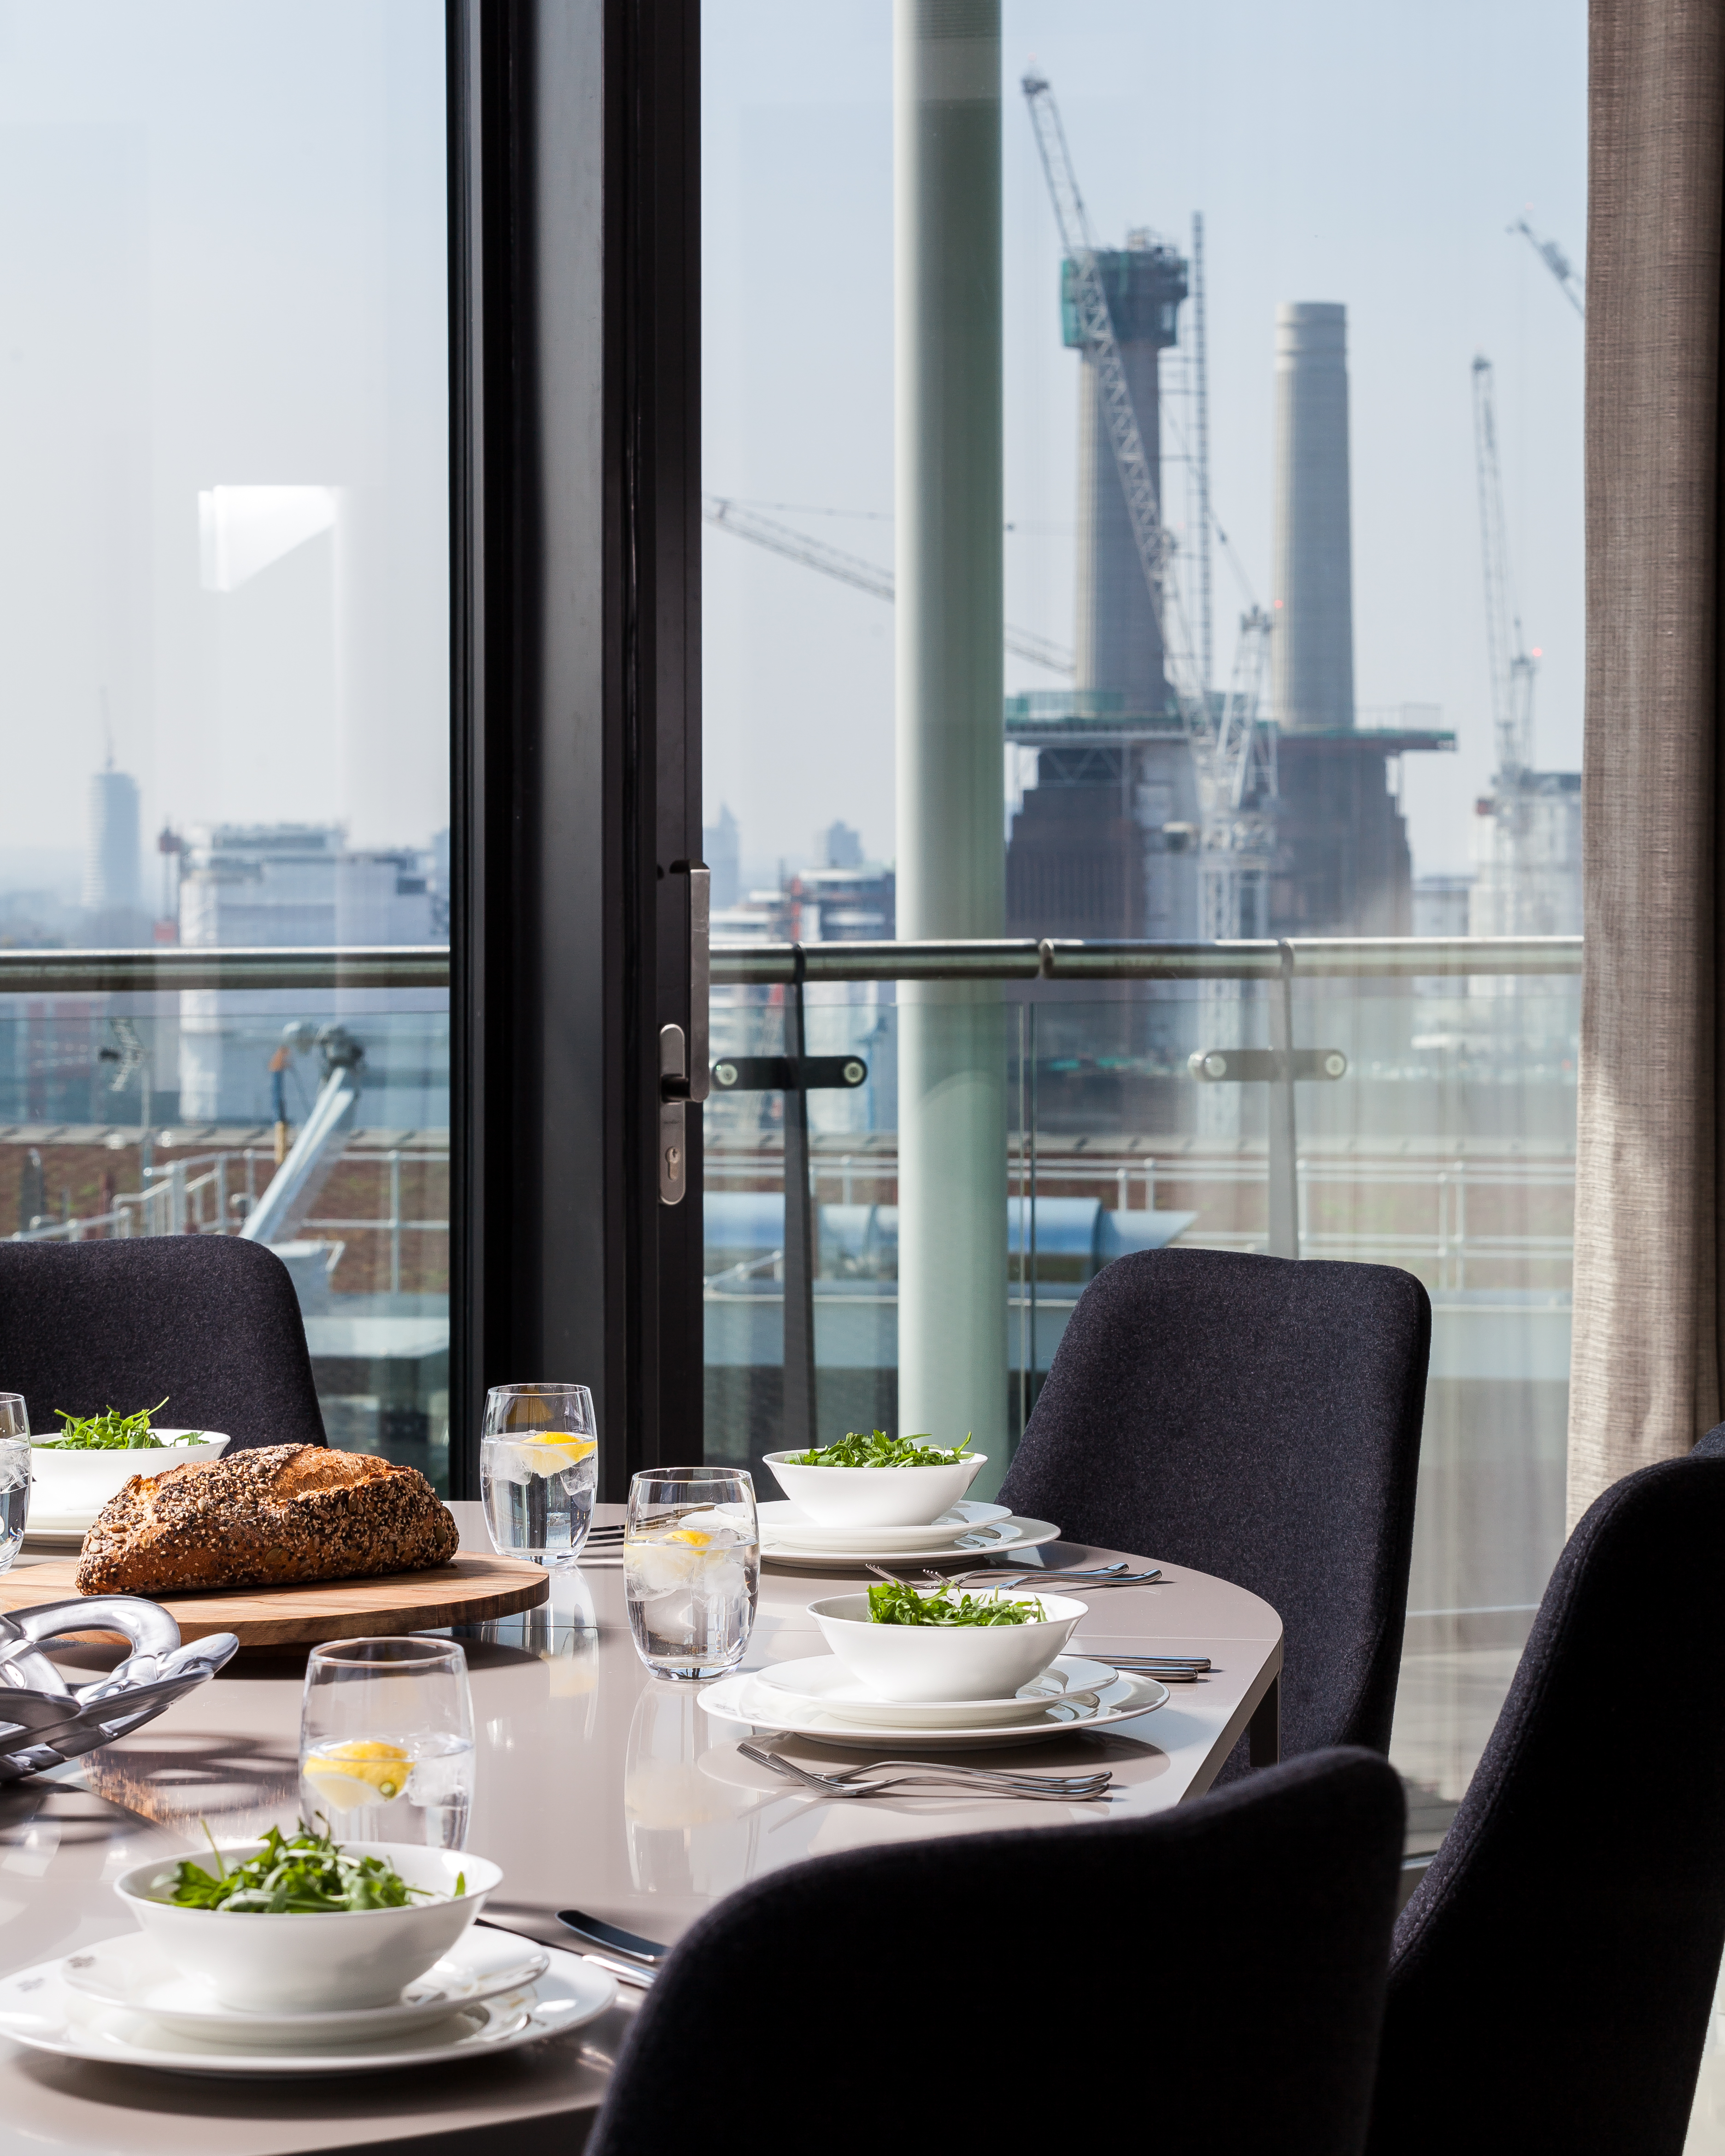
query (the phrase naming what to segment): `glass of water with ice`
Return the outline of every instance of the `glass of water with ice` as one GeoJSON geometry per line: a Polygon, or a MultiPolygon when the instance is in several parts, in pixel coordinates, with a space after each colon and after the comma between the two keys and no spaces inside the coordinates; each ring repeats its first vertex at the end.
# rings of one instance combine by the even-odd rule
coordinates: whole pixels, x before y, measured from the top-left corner
{"type": "Polygon", "coordinates": [[[623,1553],[626,1604],[635,1647],[645,1666],[658,1676],[697,1680],[719,1676],[740,1661],[754,1622],[758,1589],[760,1542],[752,1480],[747,1472],[696,1467],[646,1471],[634,1476],[629,1493],[623,1553]]]}
{"type": "Polygon", "coordinates": [[[28,1513],[30,1491],[30,1438],[25,1401],[18,1394],[0,1392],[0,1573],[9,1569],[23,1542],[28,1513]]]}
{"type": "Polygon", "coordinates": [[[574,1563],[587,1538],[597,1486],[597,1431],[592,1396],[586,1386],[533,1382],[494,1387],[489,1391],[481,1444],[481,1491],[490,1539],[495,1552],[555,1567],[574,1563]]]}
{"type": "Polygon", "coordinates": [[[473,1793],[475,1752],[468,1674],[464,1650],[454,1641],[405,1635],[341,1640],[315,1646],[308,1658],[303,1697],[300,1754],[301,1811],[309,1825],[321,1815],[339,1841],[398,1841],[449,1849],[465,1847],[473,1793]]]}

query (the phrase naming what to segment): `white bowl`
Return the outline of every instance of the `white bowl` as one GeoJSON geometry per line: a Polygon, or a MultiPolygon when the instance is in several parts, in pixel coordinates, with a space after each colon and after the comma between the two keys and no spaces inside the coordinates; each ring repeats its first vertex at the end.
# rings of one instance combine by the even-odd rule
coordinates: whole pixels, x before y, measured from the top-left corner
{"type": "MultiPolygon", "coordinates": [[[[204,1983],[228,2005],[242,2010],[314,2012],[382,2007],[397,2001],[406,1985],[443,1957],[469,1928],[504,1875],[495,1863],[463,1852],[382,1842],[353,1845],[389,1861],[407,1882],[453,1897],[458,1874],[465,1873],[465,1891],[459,1898],[421,1901],[402,1908],[331,1912],[270,1913],[182,1907],[154,1897],[172,1892],[179,1859],[160,1858],[128,1871],[116,1881],[116,1892],[159,1948],[180,1971],[204,1983]]],[[[243,1862],[262,1846],[256,1840],[221,1848],[224,1862],[243,1862]]],[[[210,1868],[209,1852],[193,1851],[190,1860],[210,1868]]]]}
{"type": "Polygon", "coordinates": [[[963,1496],[988,1455],[972,1453],[952,1465],[891,1467],[812,1466],[793,1464],[791,1452],[765,1454],[765,1461],[787,1496],[818,1525],[840,1529],[927,1526],[963,1496]]]}
{"type": "MultiPolygon", "coordinates": [[[[62,1521],[87,1527],[110,1498],[117,1494],[134,1476],[154,1476],[175,1465],[218,1458],[230,1440],[225,1433],[206,1432],[200,1443],[135,1450],[80,1449],[66,1450],[38,1439],[31,1446],[32,1487],[29,1525],[46,1527],[62,1521]]],[[[164,1438],[183,1434],[162,1428],[153,1434],[164,1438]]]]}
{"type": "MultiPolygon", "coordinates": [[[[949,1627],[881,1624],[870,1621],[866,1591],[830,1597],[808,1605],[832,1652],[852,1675],[885,1700],[905,1702],[963,1701],[1005,1698],[1039,1676],[1061,1651],[1088,1605],[1064,1595],[1035,1594],[1045,1613],[1042,1620],[1014,1625],[949,1627]]],[[[1026,1599],[1029,1589],[969,1589],[978,1599],[1026,1599]]]]}

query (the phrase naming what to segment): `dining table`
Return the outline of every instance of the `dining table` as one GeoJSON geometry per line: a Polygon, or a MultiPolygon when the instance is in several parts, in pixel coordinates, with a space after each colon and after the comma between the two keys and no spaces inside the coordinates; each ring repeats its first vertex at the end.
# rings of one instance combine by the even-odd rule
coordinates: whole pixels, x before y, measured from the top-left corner
{"type": "MultiPolygon", "coordinates": [[[[1081,1803],[980,1799],[963,1790],[837,1802],[741,1756],[748,1731],[704,1712],[697,1683],[651,1676],[634,1652],[615,1549],[551,1572],[547,1599],[519,1614],[453,1629],[469,1659],[475,1737],[475,1791],[465,1846],[504,1868],[484,1920],[549,1945],[580,1949],[557,1912],[577,1909],[648,1938],[673,1943],[727,1893],[776,1868],[860,1846],[1008,1828],[1050,1829],[1145,1815],[1204,1794],[1244,1738],[1255,1764],[1276,1757],[1282,1637],[1276,1611],[1245,1588],[1149,1554],[1060,1540],[1020,1558],[1019,1570],[1160,1562],[1162,1576],[1142,1586],[1061,1589],[1088,1604],[1069,1650],[1106,1661],[1111,1653],[1207,1656],[1210,1668],[1139,1719],[1086,1733],[1081,1728],[986,1753],[988,1764],[1066,1772],[1106,1766],[1113,1779],[1104,1798],[1081,1803]]],[[[244,2080],[62,2058],[0,2039],[0,2141],[6,2148],[86,2156],[294,2156],[377,2148],[390,2156],[569,2155],[584,2144],[642,1991],[628,1984],[599,2019],[497,2058],[332,2078],[244,2080]]],[[[290,1825],[299,1810],[297,1746],[305,1651],[242,1651],[217,1676],[126,1738],[36,1777],[0,1787],[0,1977],[131,1930],[113,1882],[132,1866],[290,1825]]],[[[765,1563],[743,1669],[823,1652],[809,1603],[866,1582],[866,1572],[765,1563]]],[[[774,1738],[774,1749],[816,1770],[852,1766],[869,1754],[804,1738],[774,1738]]],[[[55,1656],[73,1683],[113,1665],[119,1650],[70,1640],[55,1656]]],[[[489,1548],[480,1506],[454,1504],[464,1548],[489,1548]]],[[[982,1928],[968,1941],[904,1939],[939,1954],[979,1943],[982,1928]]],[[[598,1506],[596,1523],[620,1522],[622,1506],[598,1506]]],[[[1084,1912],[1045,1912],[1065,1930],[1084,1912]]],[[[1029,1898],[1014,1923],[1038,1915],[1029,1898]]]]}

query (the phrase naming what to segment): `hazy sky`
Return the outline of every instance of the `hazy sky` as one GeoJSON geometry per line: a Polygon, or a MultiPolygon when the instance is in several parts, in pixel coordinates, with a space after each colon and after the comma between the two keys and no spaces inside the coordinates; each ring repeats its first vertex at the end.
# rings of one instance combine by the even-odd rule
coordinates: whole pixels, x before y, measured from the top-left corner
{"type": "MultiPolygon", "coordinates": [[[[1582,0],[1460,0],[1441,9],[1401,0],[1170,6],[1154,0],[1005,0],[1004,160],[1007,615],[1070,646],[1072,634],[1077,357],[1060,344],[1057,237],[1018,80],[1032,57],[1054,83],[1095,228],[1108,244],[1146,223],[1186,249],[1193,210],[1205,216],[1209,263],[1213,502],[1260,600],[1269,598],[1273,312],[1279,300],[1341,300],[1349,310],[1357,695],[1362,706],[1437,703],[1461,739],[1458,755],[1406,759],[1405,793],[1417,873],[1466,867],[1468,815],[1493,763],[1470,397],[1476,352],[1495,362],[1512,568],[1529,644],[1540,649],[1536,757],[1548,769],[1579,763],[1582,689],[1581,324],[1544,267],[1505,227],[1523,213],[1580,261],[1585,216],[1585,8],[1582,0]]],[[[891,4],[881,0],[707,0],[706,41],[706,475],[709,490],[764,506],[813,536],[890,564],[892,525],[891,4]]],[[[876,855],[892,853],[892,619],[889,607],[712,531],[706,546],[706,793],[737,814],[747,865],[806,854],[816,829],[842,815],[876,855]]],[[[1225,683],[1241,593],[1217,558],[1217,673],[1225,683]]],[[[1058,686],[1058,678],[1008,657],[1008,688],[1058,686]]],[[[1181,479],[1169,468],[1168,521],[1183,523],[1181,479]]]]}
{"type": "Polygon", "coordinates": [[[447,475],[443,6],[436,0],[5,0],[0,6],[0,886],[28,881],[47,851],[81,847],[85,779],[102,757],[105,696],[116,762],[141,783],[146,849],[163,819],[346,820],[357,844],[423,843],[447,817],[447,475]],[[338,525],[230,593],[200,588],[198,494],[218,485],[327,485],[343,490],[338,525]]]}

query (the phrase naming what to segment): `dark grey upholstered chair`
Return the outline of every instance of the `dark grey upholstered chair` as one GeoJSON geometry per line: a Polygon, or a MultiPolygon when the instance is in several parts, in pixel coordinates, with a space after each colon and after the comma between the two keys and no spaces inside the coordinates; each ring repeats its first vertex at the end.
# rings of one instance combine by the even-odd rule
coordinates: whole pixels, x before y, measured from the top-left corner
{"type": "Polygon", "coordinates": [[[55,1430],[54,1409],[88,1414],[111,1405],[127,1413],[167,1399],[164,1424],[226,1431],[234,1449],[286,1442],[326,1443],[298,1301],[286,1267],[263,1245],[227,1236],[173,1235],[68,1244],[0,1242],[0,1389],[23,1394],[33,1433],[55,1430]]]}
{"type": "MultiPolygon", "coordinates": [[[[1016,1512],[1057,1522],[1070,1537],[1218,1574],[1258,1594],[1279,1612],[1285,1629],[1281,1720],[1284,1756],[1345,1743],[1388,1752],[1404,1627],[1430,1326],[1430,1300],[1415,1278],[1395,1268],[1173,1249],[1125,1256],[1106,1267],[1081,1295],[1000,1493],[1016,1512]]],[[[1246,1771],[1243,1743],[1221,1779],[1246,1771]]]]}
{"type": "Polygon", "coordinates": [[[902,1842],[826,1857],[769,1874],[725,1899],[687,1933],[641,2005],[588,2148],[589,2156],[666,2156],[694,2138],[726,2146],[805,2147],[824,2156],[877,2156],[897,2148],[1112,2146],[1202,2149],[1214,2156],[1358,2156],[1367,2121],[1404,1812],[1399,1779],[1384,1761],[1356,1748],[1292,1762],[1218,1794],[1141,1820],[902,1842]],[[982,1910],[1014,1917],[1005,1933],[978,1929],[982,1910]]]}
{"type": "Polygon", "coordinates": [[[1568,2156],[1678,2156],[1683,2148],[1725,1932],[1725,1429],[1702,1440],[1693,1456],[1633,1473],[1609,1489],[1584,1516],[1558,1562],[1504,1708],[1455,1820],[1397,1925],[1370,2148],[1373,2156],[1427,2156],[1427,2152],[1561,2150],[1568,2156]]]}

